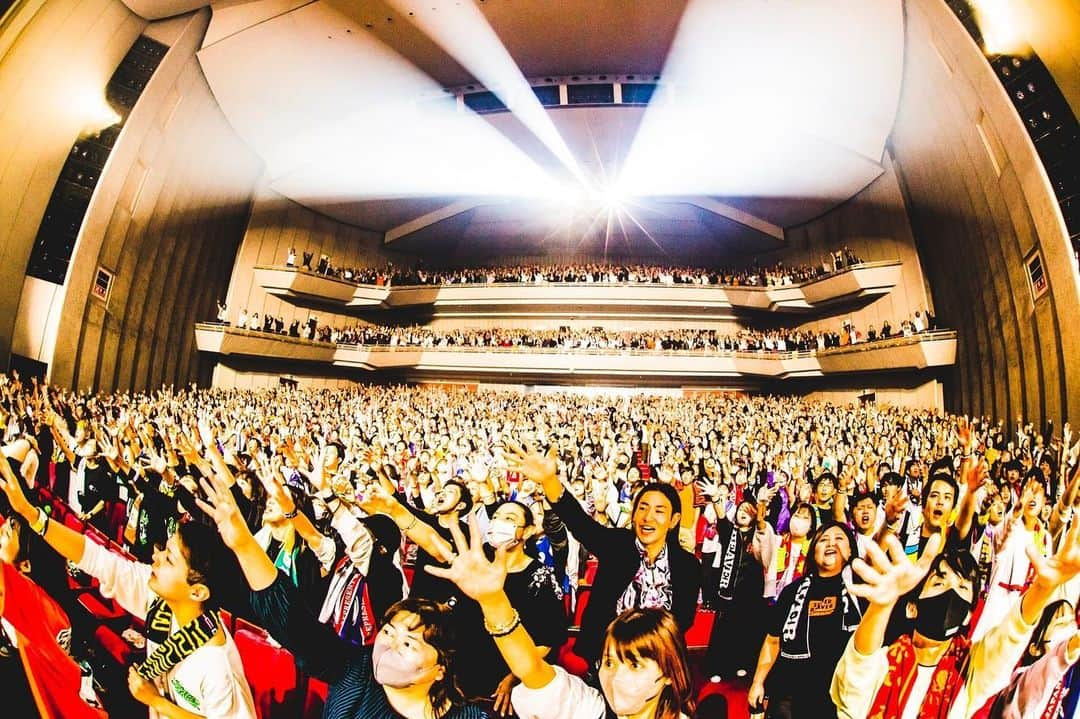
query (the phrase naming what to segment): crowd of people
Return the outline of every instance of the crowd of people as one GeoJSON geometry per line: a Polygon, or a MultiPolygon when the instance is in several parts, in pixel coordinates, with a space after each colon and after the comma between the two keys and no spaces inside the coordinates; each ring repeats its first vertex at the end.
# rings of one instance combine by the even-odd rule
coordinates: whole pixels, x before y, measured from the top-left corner
{"type": "Polygon", "coordinates": [[[686,398],[464,391],[434,387],[366,386],[338,390],[165,388],[149,394],[79,394],[9,375],[1,378],[0,571],[4,643],[19,650],[0,654],[8,707],[51,704],[54,716],[102,717],[119,690],[90,682],[72,658],[79,642],[61,642],[71,572],[95,576],[103,593],[145,624],[145,656],[128,669],[124,688],[156,717],[254,717],[255,709],[239,652],[217,610],[223,609],[264,626],[308,674],[330,684],[323,717],[358,719],[474,719],[512,715],[532,719],[724,717],[725,703],[695,684],[692,661],[713,681],[745,686],[750,711],[773,717],[1073,717],[1080,645],[1076,615],[1080,561],[1080,443],[1070,430],[894,407],[817,405],[800,399],[712,394],[686,398]],[[123,545],[127,559],[50,516],[58,502],[123,545]],[[712,613],[707,653],[692,660],[684,639],[692,624],[712,613]],[[42,656],[52,656],[48,684],[41,684],[42,656]]]}
{"type": "MultiPolygon", "coordinates": [[[[316,315],[310,316],[305,324],[295,319],[286,332],[283,318],[264,317],[241,310],[236,325],[242,328],[331,344],[392,347],[524,349],[542,349],[602,351],[710,352],[714,353],[814,351],[899,337],[909,337],[925,331],[937,329],[933,314],[920,310],[894,327],[887,319],[878,328],[872,325],[863,330],[845,320],[837,330],[823,331],[793,329],[755,330],[748,329],[732,334],[709,329],[677,329],[642,331],[617,331],[600,328],[519,329],[505,328],[465,328],[440,330],[419,326],[404,327],[366,324],[338,327],[320,324],[316,315]]],[[[219,322],[229,323],[219,316],[219,322]]]]}
{"type": "Polygon", "coordinates": [[[337,267],[330,256],[323,253],[313,267],[314,253],[305,250],[298,265],[296,248],[289,248],[285,265],[291,268],[299,267],[308,271],[360,285],[395,286],[514,283],[531,284],[564,283],[645,284],[747,287],[781,287],[808,282],[861,264],[862,260],[847,246],[823,255],[821,264],[787,266],[780,262],[770,265],[720,269],[599,262],[572,264],[538,264],[459,268],[395,267],[389,264],[382,267],[337,267]]]}

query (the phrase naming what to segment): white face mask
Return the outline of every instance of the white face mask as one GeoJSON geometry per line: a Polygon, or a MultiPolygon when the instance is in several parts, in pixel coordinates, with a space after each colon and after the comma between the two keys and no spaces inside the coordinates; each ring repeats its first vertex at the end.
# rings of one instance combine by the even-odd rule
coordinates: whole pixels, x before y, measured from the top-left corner
{"type": "Polygon", "coordinates": [[[599,679],[603,693],[611,709],[618,715],[633,715],[641,712],[647,704],[663,691],[664,686],[661,676],[657,675],[652,677],[623,668],[606,669],[601,665],[599,679]]]}
{"type": "Polygon", "coordinates": [[[491,520],[488,525],[486,530],[485,539],[488,544],[493,547],[499,547],[514,541],[517,539],[518,526],[506,520],[496,518],[491,520]]]}
{"type": "Polygon", "coordinates": [[[811,522],[808,518],[795,516],[790,519],[789,528],[792,535],[793,536],[802,538],[806,536],[809,531],[811,522]]]}

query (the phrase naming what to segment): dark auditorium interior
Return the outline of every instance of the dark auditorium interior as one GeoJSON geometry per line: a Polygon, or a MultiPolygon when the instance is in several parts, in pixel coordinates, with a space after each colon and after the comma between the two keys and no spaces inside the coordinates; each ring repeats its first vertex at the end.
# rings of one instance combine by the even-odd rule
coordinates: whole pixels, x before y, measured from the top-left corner
{"type": "Polygon", "coordinates": [[[0,681],[13,719],[1080,719],[1080,330],[1080,103],[1080,1],[1047,0],[0,0],[0,368],[0,681]]]}

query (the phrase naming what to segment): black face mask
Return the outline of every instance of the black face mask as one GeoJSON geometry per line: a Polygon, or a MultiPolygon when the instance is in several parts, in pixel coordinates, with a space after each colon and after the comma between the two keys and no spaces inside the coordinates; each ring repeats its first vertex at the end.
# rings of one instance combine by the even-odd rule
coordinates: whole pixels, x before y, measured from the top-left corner
{"type": "Polygon", "coordinates": [[[917,603],[917,616],[915,620],[915,630],[923,636],[936,641],[944,641],[954,636],[963,625],[972,605],[960,596],[953,588],[941,594],[933,597],[919,599],[917,603]]]}

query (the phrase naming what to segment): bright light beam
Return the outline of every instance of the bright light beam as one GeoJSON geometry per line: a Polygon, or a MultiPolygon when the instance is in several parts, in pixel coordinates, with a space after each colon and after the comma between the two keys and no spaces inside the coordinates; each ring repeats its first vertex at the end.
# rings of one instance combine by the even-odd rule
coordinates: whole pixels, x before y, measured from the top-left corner
{"type": "Polygon", "coordinates": [[[1022,19],[1013,6],[1012,0],[971,0],[975,10],[975,16],[982,36],[985,51],[989,54],[1002,54],[1025,55],[1031,50],[1024,39],[1025,33],[1022,19]]]}
{"type": "MultiPolygon", "coordinates": [[[[758,0],[689,0],[662,74],[667,90],[650,103],[623,167],[620,179],[628,196],[717,195],[775,197],[818,197],[835,178],[873,178],[895,116],[903,67],[903,3],[899,0],[819,0],[813,3],[765,2],[758,0]]],[[[834,181],[845,192],[849,186],[834,181]]]]}
{"type": "Polygon", "coordinates": [[[473,0],[434,0],[430,3],[415,4],[406,0],[386,0],[446,51],[490,91],[494,93],[553,154],[579,182],[586,183],[584,173],[513,59],[473,0]]]}
{"type": "Polygon", "coordinates": [[[358,25],[324,3],[313,3],[220,41],[200,51],[199,58],[216,98],[229,120],[264,160],[272,189],[299,202],[318,206],[346,205],[357,200],[400,197],[535,196],[551,192],[551,175],[492,125],[473,113],[461,113],[451,99],[425,100],[442,93],[437,83],[358,25]],[[328,37],[327,27],[341,28],[337,37],[328,37]]]}

